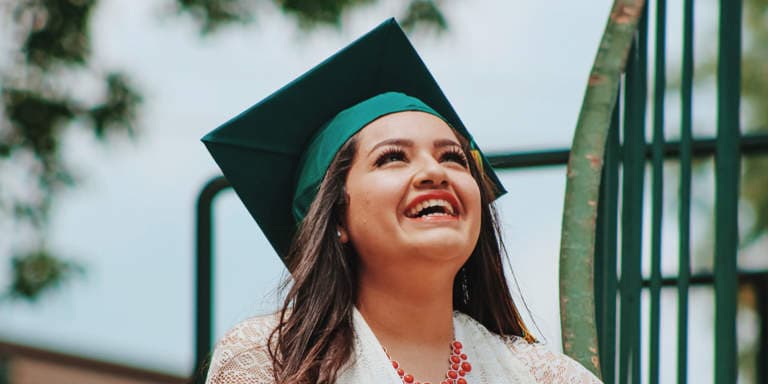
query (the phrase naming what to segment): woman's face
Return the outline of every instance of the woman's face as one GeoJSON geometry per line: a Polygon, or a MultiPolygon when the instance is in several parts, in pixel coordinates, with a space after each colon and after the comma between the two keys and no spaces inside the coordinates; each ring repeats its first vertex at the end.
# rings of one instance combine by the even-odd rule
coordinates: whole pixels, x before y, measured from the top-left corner
{"type": "Polygon", "coordinates": [[[478,239],[481,220],[481,201],[479,188],[468,167],[468,160],[453,130],[440,118],[423,112],[409,111],[389,114],[372,122],[357,134],[357,151],[346,180],[348,203],[343,231],[359,255],[362,266],[375,267],[405,262],[415,266],[414,262],[423,261],[434,264],[435,260],[458,269],[470,255],[478,239]]]}

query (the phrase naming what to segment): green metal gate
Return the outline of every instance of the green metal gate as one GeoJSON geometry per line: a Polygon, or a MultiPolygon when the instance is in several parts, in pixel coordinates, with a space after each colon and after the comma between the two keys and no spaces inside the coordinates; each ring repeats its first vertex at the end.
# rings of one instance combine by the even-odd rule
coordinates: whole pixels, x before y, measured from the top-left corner
{"type": "Polygon", "coordinates": [[[715,139],[694,140],[692,133],[693,101],[693,0],[683,0],[683,34],[680,141],[670,142],[665,141],[666,41],[666,0],[656,0],[652,14],[655,21],[655,51],[651,55],[654,67],[651,122],[646,124],[648,69],[648,7],[643,15],[629,59],[621,97],[614,112],[606,150],[599,207],[595,265],[595,297],[602,374],[605,383],[658,383],[660,379],[660,359],[661,293],[663,289],[677,290],[677,341],[676,382],[682,384],[688,382],[689,353],[689,291],[691,286],[709,286],[714,288],[715,307],[714,322],[714,377],[717,384],[736,383],[738,360],[736,317],[739,285],[751,285],[757,297],[760,325],[756,383],[768,383],[766,368],[768,364],[768,271],[741,271],[737,264],[739,237],[737,219],[742,156],[768,153],[767,136],[742,136],[740,132],[740,85],[742,10],[742,0],[720,0],[717,83],[717,134],[715,139]],[[695,157],[713,157],[715,165],[715,245],[712,273],[691,275],[691,195],[692,163],[695,157]],[[680,163],[677,222],[679,235],[678,272],[675,276],[661,276],[664,162],[671,158],[680,163]],[[643,206],[647,165],[650,165],[650,275],[643,275],[643,206]],[[644,290],[649,304],[649,327],[644,329],[641,322],[644,290]],[[646,125],[652,130],[652,142],[646,144],[646,125]],[[643,332],[648,332],[648,344],[643,343],[643,332]]]}

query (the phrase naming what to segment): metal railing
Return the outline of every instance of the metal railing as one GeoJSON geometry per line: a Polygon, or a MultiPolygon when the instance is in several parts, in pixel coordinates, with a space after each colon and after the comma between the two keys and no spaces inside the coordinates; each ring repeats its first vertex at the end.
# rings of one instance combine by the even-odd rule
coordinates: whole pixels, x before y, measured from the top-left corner
{"type": "Polygon", "coordinates": [[[656,0],[653,89],[652,143],[645,143],[646,107],[648,100],[648,8],[640,23],[624,80],[623,109],[617,104],[608,141],[599,207],[595,267],[596,310],[603,378],[606,383],[639,383],[643,377],[652,384],[660,381],[660,361],[661,289],[667,287],[677,289],[677,384],[688,383],[689,288],[693,285],[713,286],[715,300],[713,341],[714,347],[713,382],[720,384],[735,383],[737,379],[738,353],[736,332],[737,296],[740,285],[749,284],[757,295],[759,324],[756,383],[768,383],[765,366],[768,353],[768,311],[765,304],[768,282],[768,271],[739,271],[737,261],[739,238],[737,223],[741,162],[745,155],[768,153],[765,135],[743,137],[740,130],[741,1],[721,0],[720,7],[717,96],[717,137],[705,141],[694,140],[692,132],[693,102],[693,0],[684,0],[680,142],[666,143],[664,122],[666,81],[666,0],[656,0]],[[695,156],[714,156],[715,172],[715,241],[713,273],[709,275],[691,275],[691,195],[692,161],[695,156]],[[679,241],[677,276],[661,276],[661,261],[663,186],[665,178],[663,164],[669,157],[678,157],[680,165],[677,218],[679,241]],[[650,277],[642,276],[643,197],[647,164],[650,163],[650,277]],[[649,329],[643,329],[641,312],[643,290],[649,290],[649,329]],[[647,346],[641,341],[644,331],[649,333],[647,346]],[[648,371],[643,373],[643,361],[647,358],[648,371]]]}

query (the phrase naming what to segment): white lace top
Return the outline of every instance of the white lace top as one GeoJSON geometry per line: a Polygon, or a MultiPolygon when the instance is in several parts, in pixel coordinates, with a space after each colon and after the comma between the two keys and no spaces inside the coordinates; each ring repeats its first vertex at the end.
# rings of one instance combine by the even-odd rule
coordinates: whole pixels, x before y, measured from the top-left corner
{"type": "MultiPolygon", "coordinates": [[[[490,332],[470,317],[457,312],[453,319],[457,339],[466,340],[465,345],[484,346],[473,351],[473,370],[467,378],[469,383],[476,384],[526,383],[547,384],[575,384],[579,383],[594,384],[601,383],[593,374],[569,357],[551,351],[539,343],[530,344],[520,337],[503,338],[490,332]]],[[[217,344],[211,361],[206,384],[244,384],[273,383],[270,358],[266,346],[266,341],[276,324],[275,316],[263,316],[248,319],[233,327],[217,344]]],[[[377,382],[382,382],[382,372],[389,376],[385,382],[400,383],[399,378],[391,367],[375,337],[356,310],[354,321],[356,342],[353,362],[340,371],[338,383],[368,382],[367,376],[379,369],[377,382]]]]}

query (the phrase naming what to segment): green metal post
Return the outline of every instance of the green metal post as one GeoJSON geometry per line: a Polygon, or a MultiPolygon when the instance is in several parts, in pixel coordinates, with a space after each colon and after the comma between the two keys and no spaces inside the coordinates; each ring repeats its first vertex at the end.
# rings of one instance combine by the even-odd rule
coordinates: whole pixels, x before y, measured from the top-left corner
{"type": "Polygon", "coordinates": [[[11,373],[9,367],[9,358],[6,356],[0,355],[0,384],[10,384],[10,375],[11,373]]]}
{"type": "Polygon", "coordinates": [[[677,327],[678,334],[677,347],[677,384],[687,384],[688,354],[688,303],[690,279],[690,227],[692,148],[692,111],[693,61],[693,19],[694,13],[693,0],[684,0],[683,11],[683,40],[681,96],[682,102],[681,123],[680,158],[680,179],[678,203],[679,244],[678,277],[677,285],[678,291],[678,304],[677,327]]]}
{"type": "Polygon", "coordinates": [[[639,383],[640,378],[641,344],[641,266],[643,198],[645,162],[645,115],[647,92],[646,42],[647,30],[647,12],[645,10],[638,26],[637,38],[628,63],[626,82],[623,153],[622,207],[621,228],[622,243],[621,250],[621,276],[620,287],[621,305],[619,349],[619,383],[639,383]]]}
{"type": "Polygon", "coordinates": [[[715,211],[716,216],[715,257],[714,265],[715,281],[715,384],[729,384],[737,382],[737,338],[736,325],[738,232],[738,207],[740,168],[741,159],[739,149],[740,125],[740,95],[742,0],[720,0],[720,11],[718,82],[717,137],[715,164],[716,168],[715,211]]]}
{"type": "Polygon", "coordinates": [[[650,330],[649,361],[649,384],[659,384],[659,357],[660,323],[661,263],[662,216],[663,212],[664,147],[665,143],[664,134],[664,106],[666,82],[666,51],[666,0],[657,0],[656,19],[655,61],[653,134],[652,151],[652,192],[651,233],[651,275],[650,298],[650,330]]]}
{"type": "Polygon", "coordinates": [[[213,345],[213,324],[214,319],[213,312],[214,299],[213,290],[214,271],[213,248],[212,204],[215,197],[223,190],[229,187],[228,182],[222,175],[209,181],[203,188],[198,196],[196,212],[196,227],[197,235],[195,279],[196,288],[195,295],[196,310],[195,323],[195,359],[193,377],[195,383],[202,383],[205,379],[207,361],[213,345]]]}
{"type": "Polygon", "coordinates": [[[759,320],[758,345],[758,350],[756,355],[757,361],[756,384],[768,384],[768,358],[768,273],[765,276],[755,279],[754,288],[756,295],[757,311],[759,320]]]}
{"type": "Polygon", "coordinates": [[[606,143],[605,158],[601,183],[601,190],[598,205],[595,272],[595,290],[597,322],[602,379],[605,384],[615,384],[616,322],[617,272],[617,239],[618,191],[620,147],[619,140],[620,112],[618,104],[614,109],[606,143]]]}

